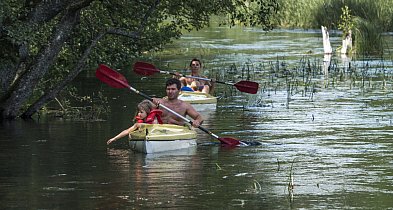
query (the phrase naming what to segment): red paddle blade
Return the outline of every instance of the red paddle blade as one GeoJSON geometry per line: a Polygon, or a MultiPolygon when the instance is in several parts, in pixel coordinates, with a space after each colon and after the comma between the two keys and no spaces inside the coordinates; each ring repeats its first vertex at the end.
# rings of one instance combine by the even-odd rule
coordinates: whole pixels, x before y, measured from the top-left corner
{"type": "Polygon", "coordinates": [[[226,145],[229,146],[236,146],[240,144],[240,140],[238,140],[234,138],[226,137],[221,137],[223,138],[218,138],[218,139],[221,143],[226,145]]]}
{"type": "Polygon", "coordinates": [[[125,77],[121,74],[116,71],[113,70],[107,66],[103,64],[100,64],[96,71],[96,76],[98,79],[112,87],[117,88],[127,88],[130,86],[129,85],[125,77]]]}
{"type": "Polygon", "coordinates": [[[252,94],[256,94],[258,90],[259,86],[259,83],[254,82],[250,81],[240,81],[233,85],[239,90],[239,91],[248,93],[252,94]]]}
{"type": "Polygon", "coordinates": [[[154,74],[158,72],[160,72],[160,70],[158,69],[153,65],[149,63],[143,62],[139,62],[139,61],[135,63],[133,67],[134,72],[140,75],[149,76],[154,74]]]}

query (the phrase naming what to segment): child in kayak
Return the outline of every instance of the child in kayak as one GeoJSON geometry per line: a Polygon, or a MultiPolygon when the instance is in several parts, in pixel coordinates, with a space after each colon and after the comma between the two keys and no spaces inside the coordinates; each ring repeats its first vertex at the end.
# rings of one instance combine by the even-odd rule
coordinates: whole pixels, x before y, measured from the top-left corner
{"type": "Polygon", "coordinates": [[[161,115],[162,115],[162,111],[158,109],[157,108],[151,101],[147,100],[144,100],[138,104],[137,109],[138,110],[137,114],[135,118],[137,121],[134,125],[125,130],[124,130],[114,137],[108,140],[107,143],[108,145],[113,142],[121,138],[126,136],[131,132],[136,130],[141,127],[141,123],[156,124],[162,124],[161,115]]]}

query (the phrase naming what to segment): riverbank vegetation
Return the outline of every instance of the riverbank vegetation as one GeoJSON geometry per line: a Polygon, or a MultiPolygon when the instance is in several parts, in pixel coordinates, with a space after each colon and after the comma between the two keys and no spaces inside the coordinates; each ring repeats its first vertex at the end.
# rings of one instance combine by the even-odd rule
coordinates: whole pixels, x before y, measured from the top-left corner
{"type": "Polygon", "coordinates": [[[71,88],[67,88],[55,97],[55,99],[44,106],[42,110],[38,114],[39,118],[42,116],[48,118],[59,118],[68,120],[79,121],[100,121],[107,118],[110,113],[110,109],[107,97],[99,91],[98,93],[94,93],[91,95],[80,96],[77,89],[75,87],[71,88]]]}
{"type": "Polygon", "coordinates": [[[342,9],[346,6],[350,9],[352,17],[357,17],[381,27],[384,32],[393,31],[393,1],[381,0],[376,0],[372,1],[368,0],[304,0],[293,1],[279,0],[279,10],[275,17],[275,23],[278,27],[291,28],[320,29],[321,24],[331,29],[338,29],[340,22],[340,17],[342,9]]]}
{"type": "Polygon", "coordinates": [[[351,52],[355,53],[360,56],[377,55],[383,54],[384,48],[382,34],[384,32],[393,32],[393,1],[379,0],[372,1],[364,0],[307,0],[291,1],[279,0],[279,10],[274,19],[277,27],[288,28],[319,29],[322,25],[328,27],[330,30],[337,29],[342,31],[344,37],[350,33],[353,35],[353,48],[351,52]]]}
{"type": "Polygon", "coordinates": [[[129,61],[145,52],[159,50],[176,38],[180,37],[184,31],[197,30],[209,25],[211,15],[228,15],[230,23],[238,22],[253,26],[261,26],[267,29],[271,28],[269,17],[276,11],[276,0],[258,0],[254,1],[232,0],[180,0],[167,1],[153,0],[136,1],[118,0],[105,1],[89,0],[74,1],[70,0],[53,0],[25,1],[3,0],[0,5],[0,119],[29,118],[49,102],[54,100],[58,94],[73,81],[78,74],[84,70],[94,71],[101,62],[116,68],[129,65],[129,61]]]}

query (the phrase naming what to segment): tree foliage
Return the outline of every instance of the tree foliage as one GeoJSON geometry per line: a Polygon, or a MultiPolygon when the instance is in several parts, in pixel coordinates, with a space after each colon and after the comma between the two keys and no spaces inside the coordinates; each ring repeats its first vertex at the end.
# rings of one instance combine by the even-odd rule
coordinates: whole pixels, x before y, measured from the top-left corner
{"type": "Polygon", "coordinates": [[[271,14],[275,13],[278,6],[275,0],[61,0],[3,0],[0,5],[0,119],[13,119],[19,116],[29,118],[48,102],[52,100],[83,70],[96,68],[98,63],[106,63],[112,66],[123,66],[131,59],[146,51],[159,50],[173,39],[181,36],[183,32],[202,28],[208,25],[211,15],[227,15],[229,24],[260,25],[267,29],[272,29],[271,14]]]}

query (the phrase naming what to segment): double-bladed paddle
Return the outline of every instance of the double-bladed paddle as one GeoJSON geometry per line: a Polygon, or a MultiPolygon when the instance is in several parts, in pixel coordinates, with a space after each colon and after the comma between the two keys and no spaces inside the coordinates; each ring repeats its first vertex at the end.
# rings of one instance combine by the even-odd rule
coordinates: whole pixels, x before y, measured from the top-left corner
{"type": "MultiPolygon", "coordinates": [[[[153,101],[153,99],[149,96],[143,93],[132,87],[128,84],[128,82],[124,76],[116,71],[112,70],[112,69],[105,65],[101,64],[96,71],[96,76],[98,79],[112,87],[117,88],[127,88],[136,93],[151,101],[153,101]]],[[[223,144],[230,146],[235,146],[243,143],[241,141],[234,138],[228,137],[220,137],[213,133],[207,129],[201,126],[198,126],[198,128],[208,134],[217,139],[223,144]]],[[[164,105],[160,104],[159,107],[161,107],[185,121],[191,124],[192,124],[192,121],[172,110],[164,105]]]]}
{"type": "Polygon", "coordinates": [[[163,71],[157,68],[152,64],[140,61],[135,63],[133,68],[134,72],[135,72],[140,75],[149,76],[157,73],[175,75],[177,76],[191,78],[195,79],[208,81],[213,82],[230,85],[235,86],[239,91],[248,93],[252,94],[256,94],[258,90],[259,85],[260,84],[255,82],[249,81],[240,81],[236,83],[224,82],[202,77],[190,76],[174,73],[166,71],[163,71]]]}

